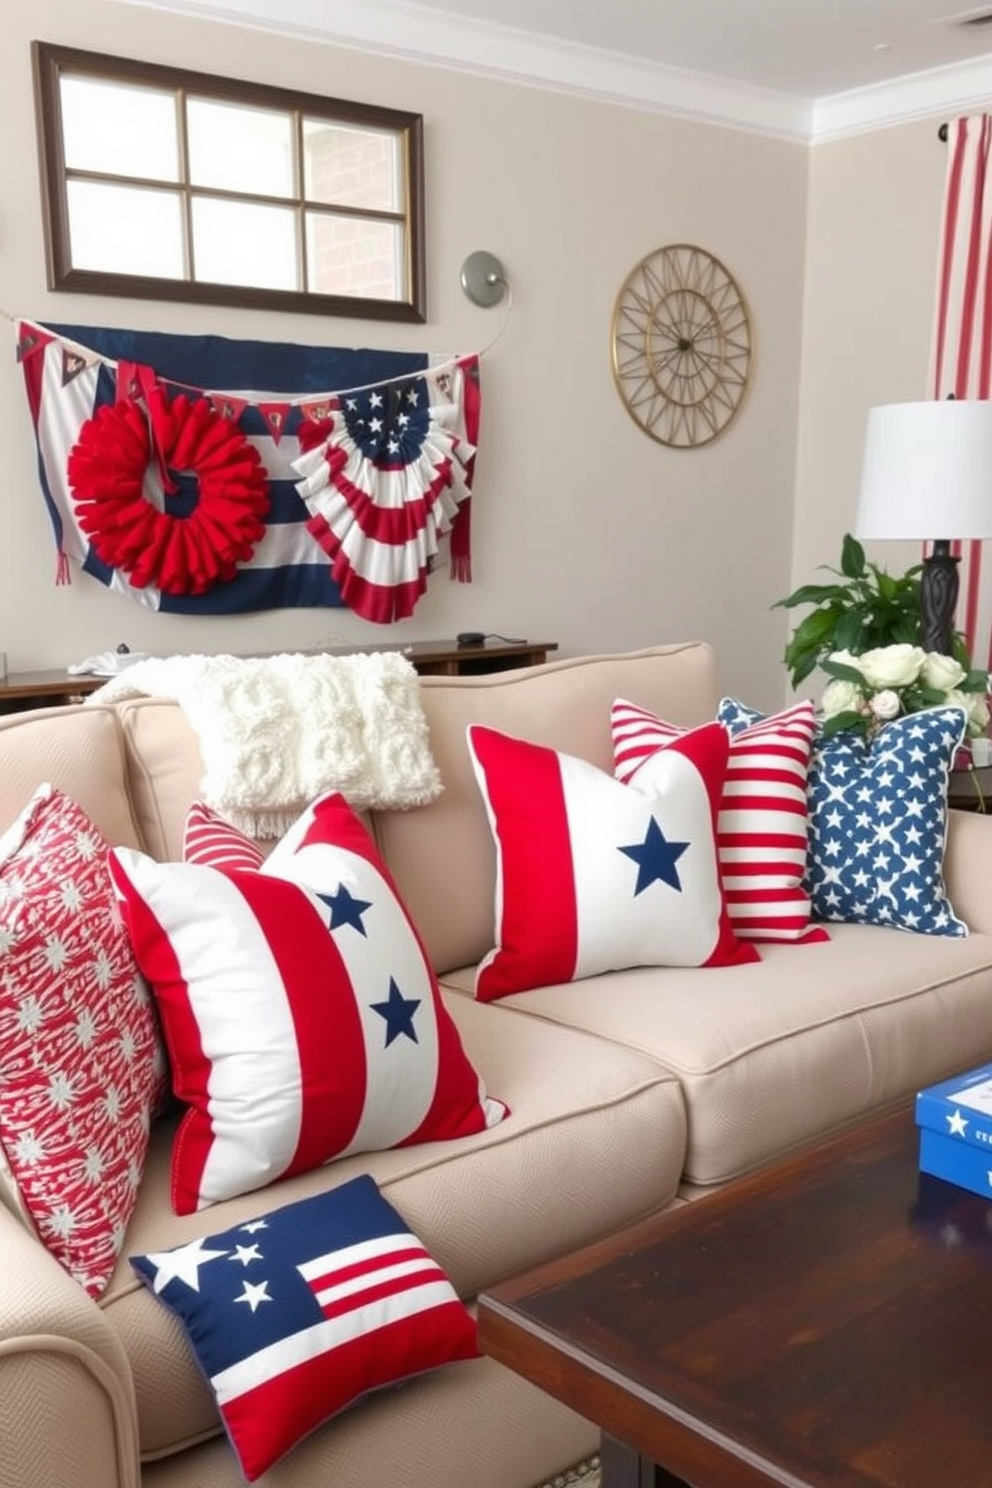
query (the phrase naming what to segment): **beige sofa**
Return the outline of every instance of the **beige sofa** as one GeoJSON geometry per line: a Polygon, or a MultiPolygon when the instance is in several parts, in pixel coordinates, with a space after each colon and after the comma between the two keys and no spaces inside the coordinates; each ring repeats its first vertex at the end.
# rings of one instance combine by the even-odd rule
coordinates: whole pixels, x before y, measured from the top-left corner
{"type": "MultiPolygon", "coordinates": [[[[425,678],[422,695],[445,791],[430,807],[375,816],[377,839],[427,945],[468,1053],[513,1116],[477,1137],[340,1160],[318,1171],[181,1219],[170,1211],[167,1171],[173,1120],[159,1120],[122,1259],[105,1294],[94,1304],[10,1212],[0,1208],[0,1483],[6,1488],[225,1488],[242,1481],[211,1400],[172,1317],[134,1278],[126,1253],[161,1249],[369,1171],[468,1299],[516,1271],[604,1235],[697,1190],[724,1182],[992,1052],[992,821],[952,812],[946,867],[949,893],[973,932],[967,939],[942,939],[868,927],[834,926],[828,945],[763,947],[759,964],[707,970],[635,969],[481,1005],[471,998],[472,968],[493,942],[494,851],[465,744],[465,725],[474,720],[610,765],[609,705],[620,694],[685,725],[712,719],[720,685],[710,649],[693,643],[617,656],[558,661],[532,670],[468,679],[425,678]]],[[[530,1488],[596,1448],[594,1428],[487,1359],[456,1365],[365,1401],[310,1436],[262,1480],[279,1488],[530,1488]]],[[[184,812],[198,790],[196,742],[174,703],[144,700],[22,714],[0,720],[0,827],[11,819],[41,780],[50,779],[76,798],[114,843],[140,845],[159,858],[178,857],[184,812]]]]}

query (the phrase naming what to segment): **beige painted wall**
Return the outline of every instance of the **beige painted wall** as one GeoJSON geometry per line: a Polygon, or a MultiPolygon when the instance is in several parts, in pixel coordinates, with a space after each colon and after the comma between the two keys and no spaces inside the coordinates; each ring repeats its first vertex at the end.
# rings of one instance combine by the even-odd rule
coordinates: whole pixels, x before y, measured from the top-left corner
{"type": "Polygon", "coordinates": [[[54,588],[54,545],[37,486],[28,416],[13,354],[0,361],[3,541],[0,545],[0,643],[13,669],[60,665],[123,641],[155,653],[293,648],[331,640],[354,642],[443,637],[469,627],[559,641],[564,655],[704,637],[719,650],[726,685],[765,706],[781,696],[782,619],[767,609],[790,581],[808,152],[796,145],[459,74],[93,0],[38,0],[6,10],[0,74],[0,309],[30,318],[314,342],[449,351],[481,350],[498,331],[503,311],[477,309],[462,295],[458,272],[467,253],[482,246],[501,257],[514,287],[510,322],[483,366],[483,419],[474,508],[475,583],[462,587],[438,572],[414,617],[395,628],[375,627],[344,611],[285,611],[209,621],[151,614],[77,573],[70,588],[54,588]],[[429,320],[421,328],[49,293],[45,287],[29,58],[32,37],[416,110],[425,116],[428,182],[429,320]],[[645,253],[675,240],[700,243],[721,258],[738,278],[751,305],[757,348],[754,382],[737,423],[711,448],[685,453],[661,448],[634,425],[613,390],[608,333],[614,299],[625,276],[645,253]]]}
{"type": "MultiPolygon", "coordinates": [[[[816,147],[811,150],[807,263],[793,577],[794,584],[825,579],[816,565],[838,563],[843,534],[854,526],[867,412],[873,405],[927,398],[940,216],[944,189],[945,147],[937,137],[938,120],[930,119],[816,147]]],[[[898,572],[919,559],[915,543],[867,544],[868,556],[898,572]]]]}

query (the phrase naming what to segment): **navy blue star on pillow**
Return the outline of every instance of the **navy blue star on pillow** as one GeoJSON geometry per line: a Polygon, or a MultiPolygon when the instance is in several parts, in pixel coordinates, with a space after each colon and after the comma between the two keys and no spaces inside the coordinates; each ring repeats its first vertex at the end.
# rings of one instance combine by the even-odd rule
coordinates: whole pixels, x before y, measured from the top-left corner
{"type": "Polygon", "coordinates": [[[634,861],[639,867],[634,893],[635,897],[657,881],[662,881],[677,891],[682,892],[682,886],[676,866],[677,861],[691,844],[683,841],[671,842],[665,836],[656,819],[653,815],[649,821],[643,842],[619,847],[619,851],[634,861]]]}
{"type": "MultiPolygon", "coordinates": [[[[885,724],[871,741],[847,730],[815,741],[808,780],[809,840],[805,883],[816,919],[878,925],[935,935],[962,937],[969,929],[956,915],[946,895],[943,876],[949,774],[956,751],[965,736],[966,714],[958,707],[934,707],[885,724]]],[[[761,716],[732,699],[723,699],[718,716],[733,733],[761,716]]]]}
{"type": "Polygon", "coordinates": [[[371,1008],[385,1020],[387,1031],[385,1046],[387,1049],[396,1037],[405,1036],[416,1044],[418,1040],[413,1020],[421,999],[404,998],[401,991],[394,978],[390,977],[389,984],[389,994],[386,1000],[370,1004],[371,1008]]]}

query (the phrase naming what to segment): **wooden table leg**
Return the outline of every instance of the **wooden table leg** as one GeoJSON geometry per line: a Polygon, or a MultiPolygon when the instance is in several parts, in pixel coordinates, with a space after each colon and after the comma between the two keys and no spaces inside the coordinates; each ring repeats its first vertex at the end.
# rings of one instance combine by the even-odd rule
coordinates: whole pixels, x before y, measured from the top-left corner
{"type": "Polygon", "coordinates": [[[604,1433],[601,1439],[600,1451],[601,1471],[601,1488],[690,1488],[682,1479],[677,1478],[616,1439],[604,1433]]]}

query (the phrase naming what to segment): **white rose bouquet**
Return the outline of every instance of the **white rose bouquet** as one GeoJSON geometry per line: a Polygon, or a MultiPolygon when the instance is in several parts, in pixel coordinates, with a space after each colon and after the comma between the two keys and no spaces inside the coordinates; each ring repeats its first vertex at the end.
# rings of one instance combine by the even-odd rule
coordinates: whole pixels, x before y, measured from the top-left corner
{"type": "Polygon", "coordinates": [[[854,655],[847,651],[833,651],[820,665],[831,678],[822,697],[823,732],[828,735],[848,728],[872,736],[884,722],[934,706],[959,705],[967,714],[967,738],[984,736],[989,726],[989,673],[966,667],[955,658],[907,644],[892,644],[854,655]]]}

